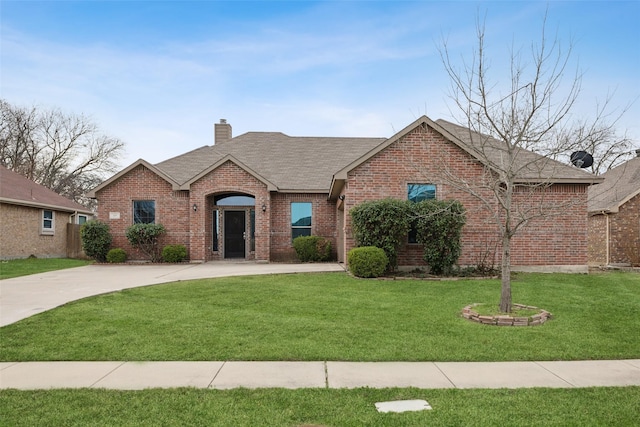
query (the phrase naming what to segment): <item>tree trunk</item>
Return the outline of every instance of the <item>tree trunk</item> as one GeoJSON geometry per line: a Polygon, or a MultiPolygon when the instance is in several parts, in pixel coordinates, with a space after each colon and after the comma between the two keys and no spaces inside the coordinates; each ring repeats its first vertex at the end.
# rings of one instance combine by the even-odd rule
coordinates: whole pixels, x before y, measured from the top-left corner
{"type": "Polygon", "coordinates": [[[500,311],[506,313],[511,312],[512,307],[511,284],[511,270],[510,249],[511,237],[506,233],[504,233],[502,241],[502,249],[501,272],[501,286],[500,311]]]}

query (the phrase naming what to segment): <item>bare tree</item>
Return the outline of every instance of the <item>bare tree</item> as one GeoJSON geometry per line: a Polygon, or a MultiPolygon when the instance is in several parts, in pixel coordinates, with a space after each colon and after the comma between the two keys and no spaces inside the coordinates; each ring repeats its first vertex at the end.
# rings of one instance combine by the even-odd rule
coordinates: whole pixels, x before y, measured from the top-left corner
{"type": "Polygon", "coordinates": [[[553,185],[568,177],[583,182],[588,182],[591,175],[578,169],[572,170],[555,160],[579,148],[597,153],[608,152],[611,160],[626,150],[627,138],[618,139],[613,124],[607,122],[611,117],[602,109],[593,121],[576,122],[572,116],[581,88],[581,74],[570,70],[571,45],[565,50],[556,37],[550,40],[546,37],[546,17],[544,18],[540,42],[532,44],[528,56],[520,49],[511,48],[509,79],[504,87],[492,77],[486,51],[484,23],[479,20],[476,27],[477,44],[470,61],[463,60],[459,67],[451,56],[446,41],[440,51],[442,60],[451,82],[451,97],[459,113],[456,118],[461,126],[448,129],[467,144],[469,149],[484,169],[482,178],[471,181],[463,179],[445,165],[442,170],[443,180],[453,188],[474,196],[492,216],[499,229],[501,248],[501,288],[500,311],[511,312],[511,242],[513,237],[533,220],[565,214],[571,203],[586,203],[585,196],[576,201],[558,203],[551,190],[553,185]],[[608,148],[604,147],[603,140],[613,144],[608,148]]]}
{"type": "Polygon", "coordinates": [[[117,162],[124,151],[124,143],[119,139],[103,134],[95,123],[83,115],[64,114],[60,109],[41,110],[35,107],[27,108],[13,106],[4,100],[0,100],[0,112],[2,121],[0,125],[0,164],[62,195],[88,206],[89,201],[85,196],[86,192],[103,181],[106,175],[116,172],[118,168],[117,162]]]}

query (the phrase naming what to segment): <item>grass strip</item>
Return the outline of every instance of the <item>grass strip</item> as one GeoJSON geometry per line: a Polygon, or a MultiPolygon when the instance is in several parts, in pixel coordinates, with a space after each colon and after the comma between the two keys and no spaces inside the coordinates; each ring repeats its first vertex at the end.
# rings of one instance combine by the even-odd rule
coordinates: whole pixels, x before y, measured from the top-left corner
{"type": "Polygon", "coordinates": [[[473,425],[490,426],[633,426],[637,424],[640,407],[640,387],[618,388],[465,390],[456,389],[434,390],[412,389],[304,389],[300,390],[266,389],[251,390],[153,389],[138,391],[93,390],[89,389],[27,391],[7,390],[0,392],[0,425],[13,427],[41,425],[88,426],[283,426],[461,426],[473,425]],[[376,411],[374,402],[406,399],[425,399],[434,409],[429,411],[381,414],[376,411]]]}
{"type": "Polygon", "coordinates": [[[5,279],[22,276],[58,270],[88,265],[94,261],[62,258],[28,258],[26,259],[6,260],[0,261],[0,280],[5,279]]]}

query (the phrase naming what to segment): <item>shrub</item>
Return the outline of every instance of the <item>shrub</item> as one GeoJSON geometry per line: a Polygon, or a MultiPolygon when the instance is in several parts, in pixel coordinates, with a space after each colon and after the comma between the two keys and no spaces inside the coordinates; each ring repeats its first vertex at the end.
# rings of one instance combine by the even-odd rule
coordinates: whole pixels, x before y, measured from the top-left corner
{"type": "Polygon", "coordinates": [[[331,260],[332,249],[331,242],[323,237],[317,236],[299,236],[293,240],[293,246],[300,261],[305,262],[323,262],[331,260]]]}
{"type": "Polygon", "coordinates": [[[383,275],[386,270],[389,261],[385,251],[380,248],[369,246],[355,248],[349,251],[347,259],[349,268],[353,275],[359,277],[368,278],[379,277],[383,275]]]}
{"type": "Polygon", "coordinates": [[[397,268],[397,256],[398,250],[402,243],[406,241],[410,227],[409,210],[409,202],[391,199],[372,201],[361,203],[350,210],[354,235],[358,246],[374,246],[383,249],[388,259],[388,268],[392,271],[397,268]]]}
{"type": "Polygon", "coordinates": [[[418,243],[424,244],[423,258],[430,267],[430,272],[437,275],[450,274],[461,253],[461,232],[466,220],[465,210],[459,201],[452,200],[426,200],[413,205],[418,243]]]}
{"type": "Polygon", "coordinates": [[[107,224],[97,220],[91,220],[82,225],[80,232],[84,251],[86,255],[100,262],[105,262],[112,241],[112,237],[109,228],[107,224]]]}
{"type": "Polygon", "coordinates": [[[115,248],[108,251],[106,258],[107,262],[112,263],[123,263],[125,262],[127,258],[127,254],[126,253],[123,249],[119,248],[115,248]]]}
{"type": "Polygon", "coordinates": [[[125,234],[131,245],[139,249],[153,262],[160,262],[162,258],[159,249],[159,239],[166,231],[163,225],[159,224],[143,224],[139,223],[128,227],[125,234]]]}
{"type": "Polygon", "coordinates": [[[187,248],[183,245],[168,245],[163,248],[162,253],[162,258],[165,262],[176,263],[184,261],[187,257],[187,248]]]}

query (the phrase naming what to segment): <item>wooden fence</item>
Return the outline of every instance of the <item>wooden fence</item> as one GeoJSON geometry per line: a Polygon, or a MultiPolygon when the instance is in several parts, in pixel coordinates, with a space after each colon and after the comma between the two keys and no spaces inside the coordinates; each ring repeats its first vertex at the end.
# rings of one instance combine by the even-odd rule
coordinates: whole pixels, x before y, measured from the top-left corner
{"type": "Polygon", "coordinates": [[[68,223],[67,228],[66,254],[68,258],[75,258],[86,259],[88,258],[84,252],[82,246],[80,231],[81,225],[68,223]]]}

